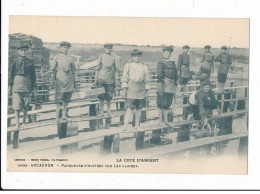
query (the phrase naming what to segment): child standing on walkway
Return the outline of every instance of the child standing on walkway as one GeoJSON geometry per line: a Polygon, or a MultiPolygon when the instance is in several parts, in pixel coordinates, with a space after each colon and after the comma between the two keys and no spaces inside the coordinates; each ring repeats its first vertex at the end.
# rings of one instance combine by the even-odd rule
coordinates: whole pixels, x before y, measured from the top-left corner
{"type": "Polygon", "coordinates": [[[60,110],[61,110],[61,104],[63,105],[62,118],[63,119],[67,119],[67,110],[68,104],[71,99],[72,94],[76,87],[75,77],[76,69],[73,58],[69,56],[68,51],[71,46],[72,45],[68,42],[61,42],[60,45],[60,52],[59,54],[55,56],[54,61],[50,69],[54,72],[54,76],[56,84],[55,98],[56,104],[56,123],[58,122],[60,110]]]}
{"type": "Polygon", "coordinates": [[[107,103],[107,114],[111,116],[111,102],[114,92],[116,85],[119,85],[119,77],[118,73],[120,64],[116,58],[112,53],[112,51],[113,45],[108,43],[104,45],[105,53],[99,57],[98,62],[97,68],[96,69],[95,80],[95,84],[97,88],[104,87],[105,91],[105,94],[102,94],[98,96],[98,97],[100,101],[100,116],[103,116],[104,110],[104,102],[106,99],[107,103]]]}
{"type": "Polygon", "coordinates": [[[158,109],[158,113],[161,124],[166,123],[164,124],[168,124],[168,118],[167,120],[168,112],[168,111],[172,103],[173,97],[175,93],[177,84],[178,76],[177,68],[175,64],[175,61],[170,61],[169,59],[173,51],[173,47],[171,46],[166,46],[162,49],[163,55],[163,56],[157,64],[158,85],[157,86],[157,99],[156,101],[158,109]]]}
{"type": "Polygon", "coordinates": [[[23,109],[23,123],[26,123],[27,113],[29,105],[31,92],[34,91],[36,84],[36,76],[35,71],[34,64],[32,60],[26,56],[26,54],[29,48],[29,46],[21,43],[19,47],[18,48],[19,53],[19,57],[14,60],[10,66],[9,75],[9,86],[8,88],[10,96],[13,91],[12,97],[13,99],[13,109],[15,110],[16,122],[17,130],[19,127],[19,122],[20,110],[23,109]]]}
{"type": "Polygon", "coordinates": [[[122,87],[126,92],[126,109],[127,107],[124,123],[124,130],[126,130],[131,116],[132,110],[136,110],[135,119],[136,117],[135,123],[136,121],[135,125],[139,130],[140,128],[140,122],[141,110],[145,101],[145,99],[148,95],[148,90],[150,89],[149,84],[149,75],[147,66],[143,63],[141,61],[142,52],[136,49],[134,49],[131,54],[132,55],[132,59],[133,61],[128,63],[125,65],[123,74],[122,79],[122,87]]]}

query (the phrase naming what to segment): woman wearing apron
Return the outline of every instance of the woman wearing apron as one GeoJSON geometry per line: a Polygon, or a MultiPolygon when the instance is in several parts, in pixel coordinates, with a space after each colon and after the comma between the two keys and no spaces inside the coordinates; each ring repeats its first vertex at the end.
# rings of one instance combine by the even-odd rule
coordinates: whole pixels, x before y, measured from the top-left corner
{"type": "Polygon", "coordinates": [[[62,117],[63,119],[67,119],[67,107],[72,95],[72,94],[76,87],[75,78],[76,68],[72,57],[68,55],[68,50],[71,46],[72,45],[68,42],[61,42],[60,45],[60,50],[61,50],[59,54],[55,56],[53,65],[52,65],[51,69],[54,73],[55,80],[56,84],[55,98],[56,104],[56,123],[58,122],[60,109],[61,109],[61,103],[63,106],[62,117]]]}
{"type": "Polygon", "coordinates": [[[179,80],[179,84],[183,86],[183,94],[185,97],[186,93],[186,86],[188,82],[190,79],[190,66],[189,68],[190,62],[190,58],[189,53],[190,47],[188,45],[184,45],[186,46],[183,46],[183,53],[179,55],[178,62],[178,68],[179,80]]]}
{"type": "Polygon", "coordinates": [[[124,130],[127,130],[128,123],[129,123],[132,111],[132,110],[136,110],[135,117],[136,115],[136,120],[135,125],[139,130],[140,128],[140,122],[141,110],[145,102],[145,99],[148,95],[148,90],[150,89],[149,82],[149,75],[147,66],[141,62],[141,60],[142,52],[136,49],[134,49],[131,54],[132,56],[132,62],[127,63],[124,68],[123,76],[122,77],[122,89],[123,87],[126,94],[126,109],[127,107],[124,123],[124,130]]]}
{"type": "Polygon", "coordinates": [[[213,74],[214,68],[214,57],[212,53],[210,52],[211,46],[209,45],[207,45],[203,48],[205,48],[205,52],[202,55],[202,57],[200,61],[202,65],[201,64],[200,72],[204,74],[207,74],[207,78],[210,79],[211,73],[212,72],[213,74]]]}
{"type": "Polygon", "coordinates": [[[163,56],[157,64],[158,85],[157,88],[157,99],[156,101],[158,109],[158,113],[161,125],[162,124],[168,124],[167,115],[168,115],[168,111],[172,103],[173,97],[174,96],[177,84],[178,76],[177,68],[175,64],[175,61],[170,61],[169,59],[173,51],[173,47],[171,46],[167,46],[162,49],[163,55],[163,56]]]}

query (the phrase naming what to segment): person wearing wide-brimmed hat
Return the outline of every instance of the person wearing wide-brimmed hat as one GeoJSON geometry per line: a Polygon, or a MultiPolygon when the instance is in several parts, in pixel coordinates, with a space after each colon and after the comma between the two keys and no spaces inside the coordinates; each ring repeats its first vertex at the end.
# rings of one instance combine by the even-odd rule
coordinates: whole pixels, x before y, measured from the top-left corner
{"type": "Polygon", "coordinates": [[[148,67],[143,63],[141,61],[142,52],[137,49],[134,49],[131,54],[132,58],[132,62],[130,62],[125,65],[123,75],[121,79],[122,81],[122,85],[121,85],[124,90],[126,94],[126,104],[125,104],[127,109],[124,122],[124,130],[126,130],[131,116],[132,110],[136,110],[135,114],[136,118],[135,126],[139,129],[140,123],[141,109],[142,109],[145,99],[146,98],[148,94],[149,84],[149,78],[148,67]]]}
{"type": "Polygon", "coordinates": [[[62,119],[67,119],[67,111],[68,103],[70,102],[72,94],[76,87],[75,77],[76,69],[73,58],[69,55],[68,51],[71,46],[72,45],[68,42],[64,41],[60,43],[60,53],[56,55],[53,62],[51,66],[51,69],[54,73],[54,81],[56,84],[55,94],[56,108],[56,123],[58,122],[59,118],[59,114],[61,107],[62,104],[63,106],[62,115],[62,119]]]}
{"type": "Polygon", "coordinates": [[[9,78],[8,76],[9,84],[9,94],[10,96],[12,92],[13,94],[13,109],[15,110],[16,118],[16,125],[18,129],[19,127],[19,114],[21,109],[23,109],[24,113],[23,118],[23,122],[26,123],[27,113],[28,108],[30,99],[30,93],[35,90],[36,82],[36,77],[34,64],[33,60],[27,57],[26,55],[29,48],[29,46],[28,45],[24,43],[20,43],[18,47],[19,57],[16,58],[9,66],[9,78]]]}
{"type": "Polygon", "coordinates": [[[229,68],[231,68],[232,62],[232,61],[231,57],[229,53],[227,53],[227,48],[226,46],[222,46],[221,49],[221,53],[216,57],[215,61],[218,62],[219,62],[218,71],[218,85],[219,91],[223,93],[224,91],[224,84],[225,84],[227,79],[227,75],[229,71],[229,68]]]}
{"type": "Polygon", "coordinates": [[[168,112],[168,111],[172,103],[174,94],[175,94],[176,90],[177,83],[178,77],[178,73],[177,68],[175,62],[170,60],[171,53],[173,52],[173,46],[166,46],[162,48],[163,56],[159,61],[157,64],[157,74],[158,78],[157,93],[157,97],[156,101],[158,109],[158,113],[161,124],[168,124],[168,118],[167,120],[168,112]]]}
{"type": "Polygon", "coordinates": [[[112,54],[112,52],[113,44],[109,43],[105,43],[104,46],[105,53],[100,56],[97,61],[97,66],[95,76],[95,84],[97,88],[104,87],[105,91],[105,94],[98,95],[98,97],[100,101],[100,114],[98,115],[102,116],[104,111],[104,102],[106,99],[107,103],[107,114],[111,116],[111,102],[117,84],[118,86],[119,84],[119,76],[120,60],[117,60],[116,56],[112,54]]]}
{"type": "Polygon", "coordinates": [[[201,65],[200,72],[207,75],[208,80],[209,79],[211,75],[211,72],[215,71],[214,70],[214,55],[210,52],[211,46],[209,45],[207,45],[204,47],[205,51],[202,55],[201,61],[200,59],[201,65]]]}
{"type": "Polygon", "coordinates": [[[189,68],[190,62],[190,58],[189,53],[190,47],[188,45],[184,45],[183,48],[183,53],[179,55],[178,60],[178,71],[179,77],[178,75],[179,80],[179,84],[183,87],[183,94],[186,95],[186,86],[191,77],[190,72],[190,66],[189,68]]]}

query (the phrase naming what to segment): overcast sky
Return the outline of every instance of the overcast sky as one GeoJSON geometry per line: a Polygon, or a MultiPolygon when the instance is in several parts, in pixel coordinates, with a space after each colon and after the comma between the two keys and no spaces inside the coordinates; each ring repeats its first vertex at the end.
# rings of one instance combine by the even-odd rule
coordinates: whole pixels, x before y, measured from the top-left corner
{"type": "Polygon", "coordinates": [[[23,33],[33,35],[39,37],[45,42],[58,42],[66,40],[72,43],[106,43],[106,42],[127,44],[148,45],[146,44],[153,45],[170,44],[176,46],[189,45],[193,47],[202,47],[207,44],[209,44],[213,47],[219,47],[223,45],[230,45],[232,47],[242,47],[249,48],[249,19],[227,19],[177,18],[134,18],[112,17],[62,17],[18,16],[10,16],[9,34],[18,33],[23,33]]]}

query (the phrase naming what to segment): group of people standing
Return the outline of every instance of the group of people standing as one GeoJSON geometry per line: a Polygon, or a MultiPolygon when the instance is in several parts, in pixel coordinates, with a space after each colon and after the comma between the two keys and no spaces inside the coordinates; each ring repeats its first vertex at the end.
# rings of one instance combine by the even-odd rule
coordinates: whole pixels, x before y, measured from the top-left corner
{"type": "MultiPolygon", "coordinates": [[[[148,92],[150,88],[149,83],[149,78],[148,67],[142,62],[141,57],[143,53],[135,48],[131,53],[131,59],[124,67],[123,74],[120,81],[119,74],[120,64],[112,52],[113,44],[105,44],[104,47],[105,52],[98,59],[95,75],[95,85],[97,88],[102,87],[105,89],[105,93],[98,96],[100,103],[100,115],[104,115],[104,102],[107,101],[107,114],[111,116],[111,102],[116,86],[121,85],[126,98],[125,105],[127,109],[126,111],[124,129],[126,130],[133,110],[135,110],[136,118],[135,126],[139,129],[140,123],[141,110],[145,104],[145,100],[148,96],[148,92]]],[[[162,58],[158,61],[157,66],[158,83],[157,90],[157,104],[159,117],[161,122],[167,124],[166,118],[176,92],[176,87],[179,83],[183,89],[183,94],[186,95],[186,86],[191,78],[190,63],[190,58],[189,54],[190,46],[184,45],[182,54],[180,54],[176,65],[175,61],[169,60],[174,49],[172,46],[165,46],[162,50],[162,58]]],[[[22,108],[24,111],[24,124],[26,121],[27,109],[29,104],[30,94],[34,89],[36,85],[36,79],[33,61],[26,56],[26,51],[30,48],[26,45],[20,45],[18,49],[20,55],[15,61],[10,64],[9,77],[9,94],[13,93],[13,107],[16,113],[16,119],[17,127],[19,127],[19,113],[22,108]]],[[[67,106],[76,87],[75,75],[76,69],[73,59],[69,54],[68,51],[71,46],[70,42],[60,42],[60,53],[56,55],[51,66],[51,71],[53,71],[53,79],[56,86],[55,92],[56,112],[56,120],[58,122],[61,106],[63,106],[62,118],[67,119],[67,106]]],[[[214,68],[214,61],[219,62],[218,75],[219,89],[223,91],[229,68],[232,63],[230,55],[226,52],[228,47],[223,46],[220,54],[215,59],[210,51],[210,47],[208,44],[205,48],[205,53],[202,54],[200,73],[205,74],[208,80],[214,68]]]]}
{"type": "MultiPolygon", "coordinates": [[[[175,94],[176,88],[179,83],[185,97],[186,93],[186,86],[191,78],[190,63],[190,47],[186,44],[183,48],[183,52],[179,55],[178,59],[177,68],[175,62],[176,61],[171,61],[170,57],[173,51],[173,46],[167,46],[162,49],[162,57],[157,64],[158,85],[157,88],[157,104],[159,117],[162,124],[168,125],[167,115],[175,94]]],[[[196,92],[194,96],[196,103],[192,104],[191,105],[193,112],[193,118],[198,119],[204,119],[206,124],[208,119],[212,114],[212,110],[218,107],[219,104],[215,97],[213,92],[211,89],[211,80],[210,82],[211,73],[214,72],[214,62],[218,62],[218,73],[217,78],[219,91],[223,93],[224,91],[224,85],[227,79],[227,75],[232,63],[231,56],[227,53],[228,48],[225,46],[221,46],[221,53],[215,58],[211,51],[211,46],[207,44],[204,48],[205,50],[200,61],[201,65],[198,74],[202,77],[200,78],[201,84],[200,90],[196,92]]]]}

